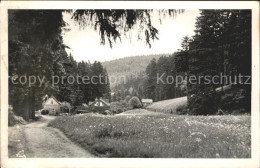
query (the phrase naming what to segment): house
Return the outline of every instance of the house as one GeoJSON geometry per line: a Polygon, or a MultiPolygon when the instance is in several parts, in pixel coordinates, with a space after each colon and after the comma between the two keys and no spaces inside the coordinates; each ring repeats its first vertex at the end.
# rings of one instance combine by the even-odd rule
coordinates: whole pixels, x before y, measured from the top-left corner
{"type": "Polygon", "coordinates": [[[94,102],[90,102],[89,105],[90,108],[100,107],[109,108],[110,107],[110,103],[109,103],[105,100],[101,98],[97,99],[96,98],[94,102]]]}
{"type": "Polygon", "coordinates": [[[43,104],[43,108],[44,110],[48,110],[50,115],[54,115],[58,113],[60,113],[61,109],[61,103],[53,96],[49,97],[43,104]]]}
{"type": "Polygon", "coordinates": [[[152,104],[153,102],[153,100],[151,99],[143,99],[141,100],[144,108],[145,107],[146,107],[152,104]]]}
{"type": "Polygon", "coordinates": [[[44,100],[43,106],[43,110],[48,110],[50,115],[54,115],[60,113],[69,113],[71,109],[71,107],[70,103],[65,101],[63,102],[58,101],[54,96],[50,96],[52,97],[47,98],[45,102],[44,100]]]}

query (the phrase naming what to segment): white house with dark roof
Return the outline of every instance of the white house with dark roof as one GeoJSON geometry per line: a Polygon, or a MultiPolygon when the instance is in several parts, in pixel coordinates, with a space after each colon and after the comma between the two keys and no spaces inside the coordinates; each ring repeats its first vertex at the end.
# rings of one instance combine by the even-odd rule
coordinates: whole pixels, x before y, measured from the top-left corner
{"type": "Polygon", "coordinates": [[[43,108],[44,110],[48,110],[50,115],[54,115],[58,112],[59,114],[61,110],[61,102],[60,102],[53,96],[49,97],[43,104],[43,108]]]}

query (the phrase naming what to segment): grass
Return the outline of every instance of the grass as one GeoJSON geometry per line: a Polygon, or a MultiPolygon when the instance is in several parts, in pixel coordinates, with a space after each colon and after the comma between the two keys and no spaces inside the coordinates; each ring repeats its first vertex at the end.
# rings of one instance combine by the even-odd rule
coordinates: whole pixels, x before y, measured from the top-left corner
{"type": "Polygon", "coordinates": [[[172,99],[160,101],[154,103],[146,108],[147,109],[151,111],[158,112],[171,113],[176,114],[176,109],[181,106],[183,106],[187,104],[187,96],[183,97],[172,99]]]}
{"type": "Polygon", "coordinates": [[[170,158],[250,158],[251,149],[250,120],[250,115],[236,116],[227,115],[223,116],[182,116],[166,114],[154,115],[127,115],[105,116],[90,114],[85,115],[69,116],[59,117],[51,122],[49,126],[58,128],[62,131],[71,139],[92,153],[102,157],[115,157],[170,158]]]}

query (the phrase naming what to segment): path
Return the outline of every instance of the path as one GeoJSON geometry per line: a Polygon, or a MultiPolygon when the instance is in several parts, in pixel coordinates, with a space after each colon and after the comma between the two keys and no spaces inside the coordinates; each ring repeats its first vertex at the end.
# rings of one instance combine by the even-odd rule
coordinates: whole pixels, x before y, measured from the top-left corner
{"type": "Polygon", "coordinates": [[[85,150],[68,139],[62,132],[57,129],[51,127],[47,127],[49,121],[53,120],[56,117],[52,116],[47,116],[47,115],[42,117],[39,121],[28,124],[24,126],[23,131],[23,137],[24,137],[21,141],[25,142],[24,143],[24,153],[25,157],[29,158],[33,157],[44,158],[64,158],[62,157],[71,158],[84,158],[95,157],[85,150]]]}

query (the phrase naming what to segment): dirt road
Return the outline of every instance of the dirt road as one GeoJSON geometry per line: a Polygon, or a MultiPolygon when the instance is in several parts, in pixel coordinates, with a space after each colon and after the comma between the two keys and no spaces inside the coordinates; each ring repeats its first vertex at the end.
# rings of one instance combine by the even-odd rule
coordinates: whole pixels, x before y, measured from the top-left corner
{"type": "MultiPolygon", "coordinates": [[[[28,124],[24,126],[20,127],[22,129],[23,135],[20,136],[20,140],[21,144],[19,145],[24,147],[20,148],[20,157],[26,157],[29,158],[35,157],[40,158],[82,158],[95,157],[85,150],[68,139],[62,132],[57,129],[51,127],[47,127],[49,121],[55,118],[54,116],[43,116],[39,121],[28,124]]],[[[17,154],[15,156],[19,157],[17,154]]]]}

